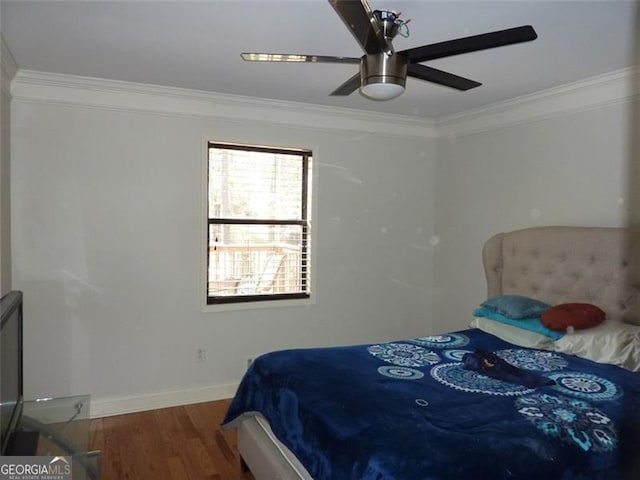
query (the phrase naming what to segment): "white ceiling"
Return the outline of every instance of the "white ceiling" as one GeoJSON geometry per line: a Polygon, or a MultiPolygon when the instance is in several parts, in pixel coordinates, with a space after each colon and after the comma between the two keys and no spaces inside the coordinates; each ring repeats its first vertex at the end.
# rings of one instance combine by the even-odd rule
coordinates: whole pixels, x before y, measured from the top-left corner
{"type": "Polygon", "coordinates": [[[448,115],[634,65],[637,1],[492,1],[370,0],[371,8],[400,10],[404,19],[410,18],[410,37],[393,40],[396,50],[528,24],[536,28],[539,38],[532,42],[431,61],[428,65],[484,83],[481,87],[463,92],[409,78],[405,94],[386,103],[368,100],[355,93],[348,97],[329,97],[329,93],[357,71],[357,65],[329,64],[274,64],[242,62],[240,51],[352,56],[360,57],[363,52],[327,0],[304,0],[112,1],[100,0],[70,1],[1,1],[1,33],[20,68],[187,88],[223,93],[433,118],[448,115]]]}

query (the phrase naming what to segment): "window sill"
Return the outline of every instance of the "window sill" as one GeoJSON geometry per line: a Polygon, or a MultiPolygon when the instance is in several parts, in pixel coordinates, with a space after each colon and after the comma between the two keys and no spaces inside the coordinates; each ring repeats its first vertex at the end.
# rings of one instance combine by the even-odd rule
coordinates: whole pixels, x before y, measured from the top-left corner
{"type": "Polygon", "coordinates": [[[313,294],[310,298],[293,299],[264,301],[244,302],[230,303],[210,304],[206,304],[206,299],[203,300],[202,313],[213,313],[229,311],[236,311],[258,309],[278,308],[297,307],[303,307],[310,306],[315,304],[315,298],[313,294]]]}

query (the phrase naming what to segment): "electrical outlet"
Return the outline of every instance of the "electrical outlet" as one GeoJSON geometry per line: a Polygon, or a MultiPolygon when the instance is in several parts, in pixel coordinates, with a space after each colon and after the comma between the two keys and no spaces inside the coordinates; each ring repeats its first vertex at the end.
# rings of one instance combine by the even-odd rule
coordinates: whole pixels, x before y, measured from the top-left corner
{"type": "Polygon", "coordinates": [[[206,360],[206,349],[201,347],[200,347],[196,349],[194,360],[195,358],[195,363],[204,363],[206,360]]]}

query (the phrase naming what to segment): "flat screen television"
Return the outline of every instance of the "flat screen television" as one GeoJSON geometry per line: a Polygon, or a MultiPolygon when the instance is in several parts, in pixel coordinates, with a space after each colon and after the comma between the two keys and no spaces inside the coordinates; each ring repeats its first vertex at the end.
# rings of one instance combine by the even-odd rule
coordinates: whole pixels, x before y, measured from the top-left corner
{"type": "Polygon", "coordinates": [[[12,440],[12,436],[21,417],[23,402],[23,357],[22,353],[23,339],[23,322],[22,291],[11,291],[0,299],[0,315],[1,319],[0,328],[0,431],[1,435],[0,454],[4,455],[7,451],[12,440]]]}

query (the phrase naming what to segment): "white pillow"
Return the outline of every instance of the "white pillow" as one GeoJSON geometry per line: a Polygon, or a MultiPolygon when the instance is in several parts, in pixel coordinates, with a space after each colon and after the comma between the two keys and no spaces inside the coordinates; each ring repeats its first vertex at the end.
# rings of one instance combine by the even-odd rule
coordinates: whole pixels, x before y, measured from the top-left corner
{"type": "Polygon", "coordinates": [[[554,342],[553,349],[562,353],[571,354],[597,362],[616,365],[632,371],[640,371],[640,326],[632,325],[606,319],[603,323],[594,327],[569,333],[554,342]]]}
{"type": "Polygon", "coordinates": [[[474,316],[474,320],[468,325],[473,328],[477,328],[485,332],[493,335],[503,340],[518,346],[537,349],[552,349],[554,342],[552,338],[532,331],[520,328],[514,325],[502,323],[485,317],[480,317],[474,316]]]}

